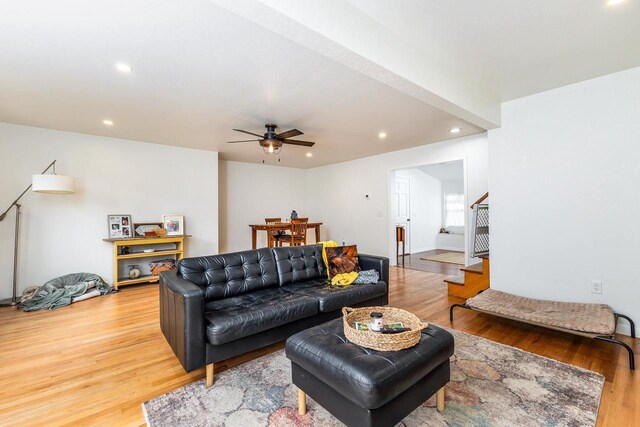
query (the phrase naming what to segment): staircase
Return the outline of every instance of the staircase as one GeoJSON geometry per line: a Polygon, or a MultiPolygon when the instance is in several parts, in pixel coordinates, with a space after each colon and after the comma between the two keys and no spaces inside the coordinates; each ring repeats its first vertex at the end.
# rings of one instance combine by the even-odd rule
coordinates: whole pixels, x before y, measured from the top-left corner
{"type": "Polygon", "coordinates": [[[461,275],[449,278],[444,280],[448,285],[448,294],[459,297],[468,298],[475,296],[478,292],[489,288],[489,279],[490,273],[489,254],[480,256],[483,262],[461,268],[461,275]]]}
{"type": "Polygon", "coordinates": [[[462,275],[443,280],[448,284],[448,294],[465,298],[473,297],[479,292],[489,288],[490,269],[489,262],[489,204],[480,204],[490,196],[488,192],[470,206],[473,211],[471,249],[470,258],[480,257],[483,262],[461,268],[462,275]]]}

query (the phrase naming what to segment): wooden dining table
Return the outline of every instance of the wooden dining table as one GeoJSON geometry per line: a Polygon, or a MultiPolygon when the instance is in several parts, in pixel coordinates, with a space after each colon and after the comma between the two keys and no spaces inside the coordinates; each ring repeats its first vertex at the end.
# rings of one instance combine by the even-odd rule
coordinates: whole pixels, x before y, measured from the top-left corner
{"type": "MultiPolygon", "coordinates": [[[[267,243],[270,248],[274,246],[273,234],[277,231],[292,231],[292,224],[290,223],[257,224],[253,224],[249,225],[251,229],[252,239],[252,249],[257,249],[257,231],[267,231],[267,243]]],[[[317,243],[320,237],[320,228],[323,223],[321,222],[307,222],[307,229],[314,229],[316,242],[317,243]]]]}

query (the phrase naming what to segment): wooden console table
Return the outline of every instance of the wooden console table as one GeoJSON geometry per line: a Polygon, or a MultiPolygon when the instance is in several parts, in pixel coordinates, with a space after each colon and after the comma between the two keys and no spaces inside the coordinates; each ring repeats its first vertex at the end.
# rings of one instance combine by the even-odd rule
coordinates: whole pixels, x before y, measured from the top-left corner
{"type": "Polygon", "coordinates": [[[126,260],[134,260],[140,258],[163,257],[175,256],[176,264],[184,255],[184,239],[192,236],[188,235],[181,235],[177,236],[155,237],[145,237],[105,239],[103,241],[113,243],[113,284],[116,291],[120,286],[147,283],[153,283],[159,281],[159,276],[155,275],[145,275],[134,279],[126,278],[119,278],[119,261],[126,260]],[[128,254],[122,254],[121,248],[126,246],[134,248],[143,245],[153,245],[166,244],[168,243],[175,244],[175,249],[162,249],[152,252],[146,253],[141,250],[133,251],[128,254]]]}

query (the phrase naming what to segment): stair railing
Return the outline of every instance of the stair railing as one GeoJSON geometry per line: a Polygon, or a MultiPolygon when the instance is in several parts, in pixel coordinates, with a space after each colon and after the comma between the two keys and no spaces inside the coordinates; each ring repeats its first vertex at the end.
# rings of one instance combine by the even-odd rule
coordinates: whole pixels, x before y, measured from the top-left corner
{"type": "Polygon", "coordinates": [[[482,204],[482,202],[488,198],[489,194],[488,192],[471,205],[471,209],[473,210],[471,232],[472,230],[471,249],[470,257],[473,258],[480,256],[489,254],[489,204],[482,204]]]}
{"type": "Polygon", "coordinates": [[[489,193],[487,192],[477,200],[469,207],[472,209],[473,209],[475,205],[477,205],[481,203],[486,199],[489,197],[489,193]]]}

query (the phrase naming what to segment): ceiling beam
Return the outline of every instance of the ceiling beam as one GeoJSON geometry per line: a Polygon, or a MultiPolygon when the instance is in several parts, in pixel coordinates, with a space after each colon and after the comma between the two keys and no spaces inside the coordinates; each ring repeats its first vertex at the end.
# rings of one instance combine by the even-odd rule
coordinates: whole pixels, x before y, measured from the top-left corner
{"type": "Polygon", "coordinates": [[[368,77],[381,82],[403,93],[460,118],[483,129],[492,129],[500,126],[500,103],[495,95],[472,83],[472,79],[455,70],[449,69],[440,62],[406,43],[381,24],[347,1],[341,0],[306,1],[294,0],[208,0],[219,6],[322,55],[349,67],[368,77]]]}

